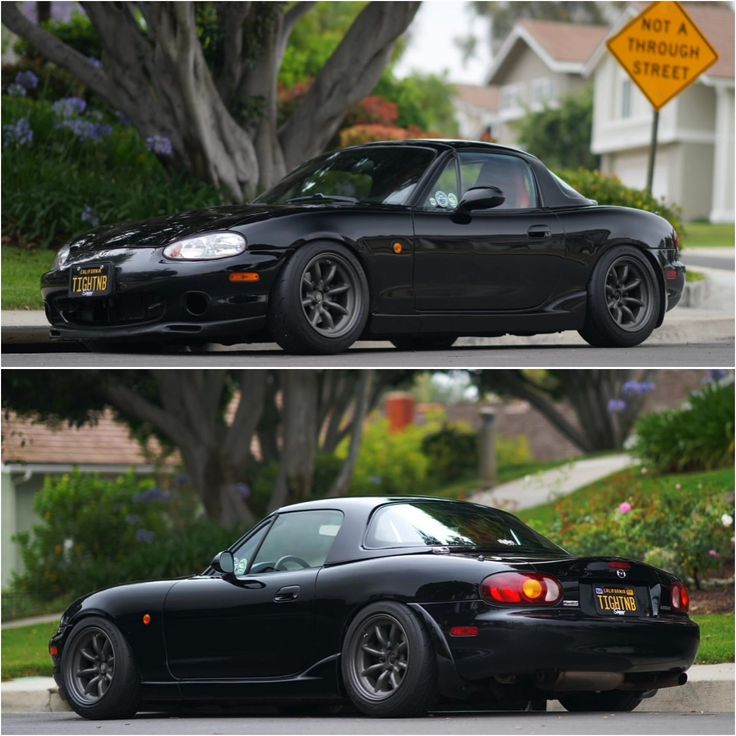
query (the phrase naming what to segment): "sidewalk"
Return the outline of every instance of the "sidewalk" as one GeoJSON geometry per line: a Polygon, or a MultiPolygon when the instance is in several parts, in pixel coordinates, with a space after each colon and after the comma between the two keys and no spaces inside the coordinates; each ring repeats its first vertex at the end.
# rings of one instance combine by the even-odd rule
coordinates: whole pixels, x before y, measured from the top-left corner
{"type": "Polygon", "coordinates": [[[476,493],[466,500],[513,512],[543,504],[569,494],[587,485],[633,465],[635,461],[629,454],[617,454],[576,461],[572,461],[554,469],[531,475],[497,486],[492,489],[476,493]]]}
{"type": "Polygon", "coordinates": [[[57,613],[47,614],[9,621],[2,624],[2,630],[9,629],[20,628],[37,624],[58,622],[60,620],[62,613],[57,613]]]}
{"type": "MultiPolygon", "coordinates": [[[[734,712],[734,664],[728,663],[715,665],[695,665],[688,672],[689,681],[685,686],[662,689],[652,698],[644,700],[637,710],[644,711],[666,711],[686,713],[693,712],[734,712]]],[[[7,712],[57,712],[70,710],[69,706],[59,697],[55,681],[50,677],[28,677],[2,683],[2,711],[7,712]]],[[[564,710],[558,701],[548,701],[548,711],[557,711],[564,710]]]]}

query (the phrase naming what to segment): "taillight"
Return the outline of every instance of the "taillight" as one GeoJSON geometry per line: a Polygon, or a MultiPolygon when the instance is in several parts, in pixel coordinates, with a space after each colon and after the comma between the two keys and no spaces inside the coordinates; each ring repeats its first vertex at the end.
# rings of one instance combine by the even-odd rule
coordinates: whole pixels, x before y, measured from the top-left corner
{"type": "Polygon", "coordinates": [[[514,604],[554,605],[562,599],[562,586],[556,578],[540,574],[532,573],[504,572],[491,575],[484,579],[481,585],[481,594],[484,599],[493,603],[514,604]]]}
{"type": "Polygon", "coordinates": [[[673,610],[684,612],[689,611],[689,594],[685,585],[680,582],[675,582],[672,587],[671,593],[672,605],[673,610]]]}

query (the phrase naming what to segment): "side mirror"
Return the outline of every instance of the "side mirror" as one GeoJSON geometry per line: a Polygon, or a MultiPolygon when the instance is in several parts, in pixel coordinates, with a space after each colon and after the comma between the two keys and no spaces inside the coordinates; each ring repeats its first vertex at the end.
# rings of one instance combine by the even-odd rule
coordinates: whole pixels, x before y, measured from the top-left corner
{"type": "Polygon", "coordinates": [[[458,205],[457,211],[461,213],[466,213],[474,210],[494,208],[504,203],[506,198],[502,190],[494,186],[486,187],[473,187],[467,190],[458,205]]]}
{"type": "Polygon", "coordinates": [[[232,576],[234,573],[234,561],[233,554],[229,551],[222,551],[215,555],[211,562],[211,567],[225,576],[232,576]]]}

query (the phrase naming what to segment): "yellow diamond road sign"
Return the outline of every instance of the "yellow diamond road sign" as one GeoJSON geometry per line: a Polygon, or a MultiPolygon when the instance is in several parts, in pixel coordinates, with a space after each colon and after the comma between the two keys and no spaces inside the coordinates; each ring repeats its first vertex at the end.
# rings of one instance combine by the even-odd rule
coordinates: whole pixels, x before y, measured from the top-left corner
{"type": "Polygon", "coordinates": [[[718,59],[718,54],[678,2],[654,2],[606,43],[608,48],[657,111],[690,84],[718,59]]]}

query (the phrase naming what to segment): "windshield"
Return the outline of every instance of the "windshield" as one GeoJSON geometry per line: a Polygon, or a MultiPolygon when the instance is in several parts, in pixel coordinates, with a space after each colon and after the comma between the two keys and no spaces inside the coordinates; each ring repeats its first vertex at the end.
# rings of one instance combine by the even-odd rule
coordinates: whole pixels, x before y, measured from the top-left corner
{"type": "Polygon", "coordinates": [[[409,546],[423,547],[431,546],[466,547],[487,550],[507,551],[511,550],[563,552],[561,548],[537,533],[512,516],[473,504],[456,504],[444,502],[418,501],[409,503],[394,503],[379,508],[372,517],[366,539],[366,546],[370,548],[402,547],[409,546]]]}
{"type": "Polygon", "coordinates": [[[371,146],[340,151],[312,160],[293,172],[275,186],[257,198],[255,203],[278,204],[321,202],[337,202],[406,205],[420,178],[432,161],[435,154],[431,149],[408,146],[371,146]]]}

